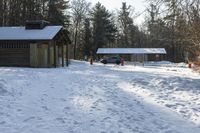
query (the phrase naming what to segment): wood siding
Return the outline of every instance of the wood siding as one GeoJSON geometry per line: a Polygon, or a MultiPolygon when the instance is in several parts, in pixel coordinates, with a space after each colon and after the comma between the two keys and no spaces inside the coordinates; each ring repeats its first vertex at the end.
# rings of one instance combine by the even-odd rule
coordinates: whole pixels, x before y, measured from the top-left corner
{"type": "Polygon", "coordinates": [[[30,66],[30,46],[27,41],[0,41],[0,66],[30,66]]]}
{"type": "Polygon", "coordinates": [[[16,48],[18,49],[14,48],[9,48],[3,49],[5,48],[0,48],[0,66],[30,66],[30,52],[29,48],[16,48]]]}

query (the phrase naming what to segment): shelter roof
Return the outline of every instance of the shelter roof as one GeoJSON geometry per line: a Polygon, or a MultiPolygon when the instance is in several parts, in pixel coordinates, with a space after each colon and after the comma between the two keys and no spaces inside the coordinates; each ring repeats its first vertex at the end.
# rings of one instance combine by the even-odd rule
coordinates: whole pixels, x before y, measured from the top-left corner
{"type": "Polygon", "coordinates": [[[97,54],[167,54],[166,50],[163,48],[99,48],[97,52],[97,54]]]}
{"type": "Polygon", "coordinates": [[[24,27],[0,27],[0,40],[52,40],[58,33],[62,28],[62,26],[46,26],[45,28],[41,29],[27,29],[24,27]]]}

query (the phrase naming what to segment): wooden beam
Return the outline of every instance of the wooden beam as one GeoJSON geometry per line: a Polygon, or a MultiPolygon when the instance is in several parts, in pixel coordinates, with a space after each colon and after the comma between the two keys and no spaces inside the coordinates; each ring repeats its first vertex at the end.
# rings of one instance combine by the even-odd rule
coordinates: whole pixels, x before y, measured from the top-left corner
{"type": "Polygon", "coordinates": [[[54,66],[56,69],[57,65],[57,55],[56,46],[56,42],[55,41],[53,42],[54,48],[54,66]]]}
{"type": "MultiPolygon", "coordinates": [[[[61,40],[63,40],[65,41],[61,43],[64,45],[63,43],[66,43],[66,66],[69,66],[69,51],[68,53],[69,49],[69,44],[67,43],[69,43],[67,39],[66,41],[66,37],[67,37],[63,32],[59,35],[61,36],[61,40]]],[[[64,49],[64,48],[63,47],[63,49],[64,49]]],[[[63,51],[63,53],[64,53],[64,52],[63,51]]]]}
{"type": "Polygon", "coordinates": [[[47,54],[48,58],[47,56],[48,60],[48,67],[51,67],[50,61],[51,63],[50,58],[50,47],[52,42],[51,40],[48,44],[48,56],[47,54]]]}
{"type": "Polygon", "coordinates": [[[143,65],[144,67],[145,55],[145,54],[143,54],[143,65]]]}
{"type": "Polygon", "coordinates": [[[69,47],[68,43],[66,46],[66,65],[68,68],[69,64],[69,54],[68,53],[69,47]]]}
{"type": "Polygon", "coordinates": [[[62,42],[62,67],[64,67],[65,66],[64,61],[64,44],[62,42]]]}

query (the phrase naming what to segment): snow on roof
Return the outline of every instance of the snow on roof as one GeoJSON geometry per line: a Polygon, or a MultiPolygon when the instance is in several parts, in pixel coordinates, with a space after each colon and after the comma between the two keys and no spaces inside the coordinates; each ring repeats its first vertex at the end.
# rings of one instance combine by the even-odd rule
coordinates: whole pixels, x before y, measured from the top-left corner
{"type": "Polygon", "coordinates": [[[28,30],[24,28],[26,27],[0,27],[0,40],[52,40],[56,35],[62,28],[62,26],[47,26],[43,29],[36,29],[28,30]]]}
{"type": "Polygon", "coordinates": [[[167,54],[165,49],[163,48],[99,48],[97,52],[97,54],[167,54]]]}

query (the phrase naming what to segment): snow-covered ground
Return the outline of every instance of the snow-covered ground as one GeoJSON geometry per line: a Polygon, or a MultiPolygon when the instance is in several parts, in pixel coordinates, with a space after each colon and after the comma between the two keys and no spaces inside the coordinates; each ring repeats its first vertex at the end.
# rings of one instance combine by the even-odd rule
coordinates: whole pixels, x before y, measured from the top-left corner
{"type": "Polygon", "coordinates": [[[152,64],[144,67],[131,65],[121,66],[109,65],[105,66],[97,63],[92,66],[85,62],[73,61],[69,68],[45,69],[17,68],[0,68],[0,133],[200,133],[200,75],[191,71],[192,70],[176,65],[164,65],[164,63],[158,64],[154,66],[152,64]]]}

